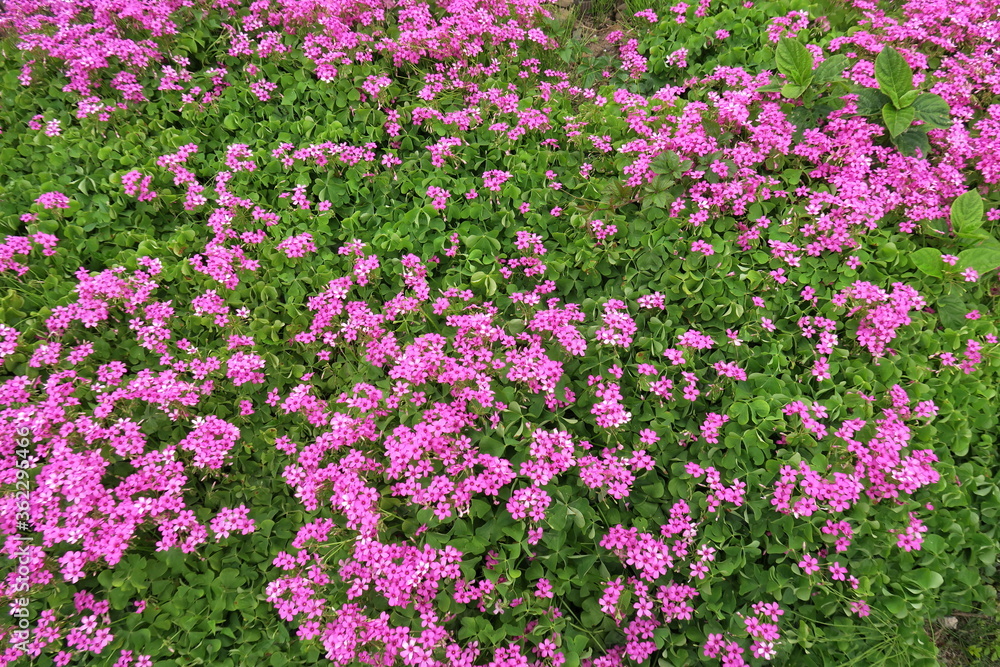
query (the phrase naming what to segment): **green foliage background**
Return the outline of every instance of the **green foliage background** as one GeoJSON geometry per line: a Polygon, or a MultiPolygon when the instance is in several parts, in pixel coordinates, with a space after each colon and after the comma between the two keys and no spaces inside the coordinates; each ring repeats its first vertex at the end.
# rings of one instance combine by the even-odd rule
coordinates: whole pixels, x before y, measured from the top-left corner
{"type": "MultiPolygon", "coordinates": [[[[383,258],[383,277],[360,294],[370,300],[387,299],[399,291],[391,258],[410,252],[441,255],[438,286],[470,286],[517,318],[494,258],[510,251],[516,230],[540,232],[551,250],[546,260],[561,297],[593,315],[604,300],[662,291],[668,304],[664,314],[638,313],[639,337],[628,353],[605,349],[565,362],[568,377],[583,378],[613,364],[655,359],[676,335],[694,326],[721,341],[730,327],[752,337],[751,296],[767,297],[766,316],[785,324],[763,342],[701,355],[703,365],[737,359],[750,378],[709,399],[710,410],[731,416],[718,445],[679,445],[680,434],[698,431],[702,413],[691,406],[658,407],[627,393],[626,406],[636,416],[622,440],[646,426],[668,434],[657,453],[659,467],[639,480],[628,504],[592,498],[578,482],[556,487],[541,558],[527,562],[521,525],[483,502],[467,517],[443,522],[396,507],[400,535],[429,522],[426,544],[453,545],[472,556],[499,550],[499,574],[511,579],[549,576],[565,606],[577,613],[562,629],[575,664],[614,627],[595,605],[602,581],[616,573],[610,559],[597,559],[595,527],[626,521],[657,526],[678,497],[704,504],[704,495],[683,473],[684,461],[710,462],[755,490],[774,481],[779,466],[803,460],[822,470],[829,453],[780,409],[794,399],[823,402],[832,420],[873,416],[859,392],[880,395],[895,383],[905,386],[915,401],[933,397],[942,412],[929,425],[917,427],[914,442],[938,453],[943,480],[916,497],[934,506],[924,547],[911,555],[872,537],[876,531],[903,525],[908,508],[857,506],[849,516],[871,525],[858,539],[851,566],[874,610],[866,621],[846,615],[843,595],[800,576],[791,554],[823,539],[814,523],[776,516],[762,493],[707,527],[705,536],[722,549],[717,574],[698,599],[698,616],[720,620],[657,636],[661,665],[689,664],[708,633],[735,629],[748,600],[774,599],[795,609],[781,624],[788,643],[777,660],[796,665],[934,664],[935,649],[923,631],[925,620],[953,611],[993,608],[1000,492],[996,482],[997,356],[988,356],[975,376],[935,372],[934,354],[959,350],[967,338],[997,332],[995,314],[974,322],[963,319],[969,309],[996,313],[996,279],[969,285],[917,267],[922,247],[959,252],[961,241],[900,234],[893,219],[865,237],[857,272],[836,256],[822,256],[787,274],[792,283],[843,287],[856,280],[913,285],[931,304],[892,344],[907,353],[872,363],[841,348],[830,357],[835,381],[810,382],[811,349],[792,328],[800,316],[838,317],[833,309],[813,311],[790,290],[767,292],[767,273],[780,265],[763,250],[737,251],[737,222],[802,213],[762,201],[741,217],[725,217],[696,230],[669,216],[666,205],[682,186],[684,165],[662,164],[665,180],[636,190],[620,186],[621,157],[588,153],[582,145],[541,148],[544,132],[517,143],[500,142],[486,126],[468,132],[447,173],[433,168],[425,145],[454,131],[437,122],[426,128],[405,123],[397,152],[404,164],[393,172],[368,165],[282,168],[275,160],[260,159],[261,171],[236,174],[229,189],[282,214],[282,236],[311,232],[320,251],[307,262],[264,250],[264,267],[225,298],[230,306],[249,306],[252,316],[229,333],[254,335],[271,367],[267,384],[286,394],[306,372],[316,372],[313,383],[330,398],[359,381],[388,382],[350,352],[322,364],[311,350],[285,343],[312,320],[304,301],[351,267],[335,248],[359,238],[383,258]],[[461,199],[492,168],[518,175],[498,196],[461,199]],[[297,210],[278,195],[300,184],[334,207],[325,213],[297,210]],[[595,245],[584,224],[595,216],[618,226],[619,234],[605,246],[595,245]],[[565,199],[543,176],[554,169],[576,203],[556,219],[545,213],[565,199]],[[423,192],[434,184],[454,193],[446,217],[431,207],[423,192]],[[683,256],[696,237],[713,243],[714,257],[683,256]],[[458,232],[463,247],[454,259],[441,256],[449,233],[458,232]],[[585,160],[596,166],[589,181],[575,176],[585,160]],[[520,203],[530,202],[532,214],[516,215],[520,203]],[[786,444],[776,444],[775,433],[790,433],[786,444]]],[[[160,299],[186,303],[211,285],[182,261],[205,240],[204,212],[187,213],[156,158],[193,142],[201,148],[188,165],[203,181],[221,169],[227,145],[246,142],[257,157],[267,155],[280,143],[388,143],[383,105],[360,97],[359,82],[385,70],[385,63],[353,64],[331,83],[317,82],[302,51],[259,63],[264,77],[279,84],[278,97],[261,103],[239,82],[203,113],[182,107],[179,92],[158,93],[136,113],[118,113],[110,123],[72,120],[74,106],[53,63],[27,88],[17,82],[22,57],[7,40],[0,72],[0,234],[57,233],[60,249],[20,279],[0,275],[0,322],[17,327],[32,347],[53,307],[72,302],[75,269],[136,268],[139,256],[165,257],[160,299]],[[155,175],[156,201],[140,203],[122,193],[121,176],[132,169],[155,175]],[[25,126],[36,113],[65,120],[62,136],[50,138],[25,126]],[[73,200],[67,211],[41,211],[31,202],[49,190],[63,192],[73,200]],[[24,226],[19,216],[35,209],[39,220],[24,226]]],[[[260,397],[226,388],[213,397],[212,413],[239,425],[244,436],[224,473],[193,480],[185,493],[204,521],[220,508],[246,502],[259,530],[200,548],[195,555],[155,551],[153,535],[113,569],[95,571],[78,585],[48,585],[32,603],[66,611],[76,589],[111,599],[116,641],[93,665],[114,664],[118,648],[153,654],[156,666],[313,665],[323,653],[318,643],[297,641],[264,598],[274,556],[287,548],[296,528],[322,513],[305,512],[281,477],[285,462],[272,446],[277,434],[307,440],[313,431],[261,403],[252,417],[237,416],[238,400],[260,397]],[[129,611],[136,598],[149,601],[142,615],[129,611]]],[[[708,18],[648,28],[640,49],[650,57],[650,71],[638,82],[618,73],[606,82],[646,94],[723,66],[770,69],[775,55],[764,30],[770,18],[810,6],[801,0],[755,3],[728,2],[708,18]],[[662,59],[679,48],[689,48],[687,71],[669,71],[662,59]],[[724,45],[711,37],[722,27],[734,34],[724,45]]],[[[491,447],[517,462],[521,428],[540,423],[599,440],[572,411],[552,417],[540,399],[509,396],[522,415],[498,429],[491,447]]],[[[170,48],[199,64],[236,62],[221,50],[219,18],[195,16],[170,48]]],[[[99,360],[150,366],[158,362],[124,332],[103,325],[93,337],[99,360]]],[[[611,60],[583,58],[584,46],[568,43],[561,51],[536,53],[551,64],[580,63],[573,75],[581,85],[595,85],[611,60]]],[[[618,113],[553,97],[556,113],[579,114],[619,142],[628,129],[618,113]]],[[[192,317],[181,334],[204,352],[224,348],[224,337],[208,317],[192,317]]],[[[469,614],[458,637],[501,644],[524,624],[489,625],[469,614]]],[[[421,69],[414,68],[381,94],[403,108],[420,107],[421,69]]],[[[158,411],[146,410],[142,430],[157,441],[176,442],[187,432],[158,411]]],[[[799,37],[814,44],[850,30],[857,17],[838,6],[813,7],[834,25],[829,33],[799,37]]],[[[772,171],[791,189],[807,179],[790,157],[772,171]]],[[[1,373],[36,375],[22,352],[7,359],[1,373]]],[[[538,82],[518,79],[506,65],[494,85],[518,84],[526,97],[538,82]]],[[[434,101],[443,112],[465,106],[457,93],[434,101]]],[[[415,322],[400,326],[408,335],[424,330],[415,322]]],[[[987,208],[1000,202],[992,190],[985,197],[987,208]]]]}

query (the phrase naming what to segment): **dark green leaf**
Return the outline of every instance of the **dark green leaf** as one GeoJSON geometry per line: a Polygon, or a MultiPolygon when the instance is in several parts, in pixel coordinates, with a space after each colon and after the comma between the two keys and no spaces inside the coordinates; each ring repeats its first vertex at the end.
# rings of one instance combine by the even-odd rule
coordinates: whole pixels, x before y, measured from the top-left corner
{"type": "Polygon", "coordinates": [[[937,302],[937,313],[942,325],[947,328],[958,330],[964,327],[967,321],[964,316],[970,311],[960,296],[960,290],[952,289],[946,294],[939,298],[937,302]]]}
{"type": "Polygon", "coordinates": [[[881,92],[888,96],[897,108],[901,106],[900,99],[913,88],[912,70],[897,50],[890,46],[885,46],[882,51],[877,57],[875,63],[875,76],[881,92]]]}
{"type": "Polygon", "coordinates": [[[950,109],[948,104],[941,96],[931,93],[926,93],[918,95],[913,103],[913,107],[916,111],[916,118],[924,122],[927,127],[934,129],[941,129],[949,127],[952,123],[950,116],[950,109]]]}
{"type": "Polygon", "coordinates": [[[926,158],[930,152],[930,146],[926,130],[921,127],[916,128],[912,128],[905,132],[894,138],[893,141],[902,154],[909,156],[916,156],[919,151],[921,157],[926,158]]]}
{"type": "Polygon", "coordinates": [[[817,83],[828,83],[839,79],[848,62],[846,57],[838,54],[830,57],[823,61],[815,70],[814,77],[817,83]]]}
{"type": "Polygon", "coordinates": [[[884,94],[874,89],[864,88],[856,91],[858,96],[857,105],[857,114],[865,116],[870,116],[879,113],[884,106],[890,103],[890,99],[884,94]]]}
{"type": "Polygon", "coordinates": [[[812,77],[814,58],[807,48],[795,39],[783,38],[779,41],[776,51],[776,65],[778,70],[789,79],[800,86],[806,86],[812,77]]]}

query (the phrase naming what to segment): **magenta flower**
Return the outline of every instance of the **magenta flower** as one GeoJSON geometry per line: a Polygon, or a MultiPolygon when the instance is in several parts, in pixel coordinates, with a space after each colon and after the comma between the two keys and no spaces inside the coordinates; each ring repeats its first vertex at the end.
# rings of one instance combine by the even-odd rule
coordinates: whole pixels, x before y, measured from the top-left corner
{"type": "Polygon", "coordinates": [[[868,604],[863,600],[859,600],[851,603],[850,608],[851,612],[855,613],[860,617],[865,617],[870,615],[870,608],[868,604]]]}
{"type": "Polygon", "coordinates": [[[512,173],[499,170],[491,170],[483,173],[483,183],[485,188],[494,192],[498,192],[503,184],[512,177],[512,173]]]}
{"type": "Polygon", "coordinates": [[[819,571],[820,568],[818,564],[818,560],[813,556],[809,554],[803,556],[802,560],[798,562],[798,565],[807,576],[819,571]]]}
{"type": "Polygon", "coordinates": [[[317,248],[310,233],[304,233],[300,235],[290,237],[278,244],[277,248],[283,251],[287,257],[292,258],[301,257],[308,253],[316,252],[317,248]]]}
{"type": "Polygon", "coordinates": [[[65,209],[69,208],[70,199],[65,195],[58,192],[48,192],[39,196],[34,202],[46,209],[58,208],[65,209]]]}

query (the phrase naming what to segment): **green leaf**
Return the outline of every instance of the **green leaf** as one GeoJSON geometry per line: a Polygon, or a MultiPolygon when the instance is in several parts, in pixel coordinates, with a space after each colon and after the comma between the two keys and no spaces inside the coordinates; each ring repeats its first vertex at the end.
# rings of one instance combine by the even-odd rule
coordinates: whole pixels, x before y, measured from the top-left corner
{"type": "Polygon", "coordinates": [[[780,92],[783,86],[779,83],[773,83],[758,88],[756,92],[780,92]]]}
{"type": "Polygon", "coordinates": [[[550,527],[556,531],[561,531],[565,528],[567,516],[567,505],[560,503],[552,506],[546,517],[550,527]]]}
{"type": "Polygon", "coordinates": [[[903,575],[904,580],[917,586],[922,591],[928,591],[940,587],[944,582],[944,578],[940,573],[928,568],[919,568],[903,575]]]}
{"type": "Polygon", "coordinates": [[[900,108],[905,108],[911,106],[914,102],[920,93],[918,90],[911,90],[901,96],[899,102],[900,108]]]}
{"type": "Polygon", "coordinates": [[[981,275],[982,275],[1000,267],[1000,249],[993,247],[984,246],[961,251],[958,256],[959,261],[956,267],[959,271],[970,267],[974,269],[981,275]]]}
{"type": "Polygon", "coordinates": [[[843,71],[849,62],[846,57],[838,54],[830,57],[823,61],[816,69],[814,73],[814,78],[817,83],[828,83],[840,79],[843,71]]]}
{"type": "Polygon", "coordinates": [[[856,103],[858,115],[869,116],[879,113],[884,106],[890,103],[890,99],[884,94],[875,89],[865,88],[856,91],[858,98],[856,103]]]}
{"type": "Polygon", "coordinates": [[[944,327],[956,330],[963,328],[966,323],[965,315],[968,313],[969,309],[959,295],[960,291],[953,289],[946,294],[939,298],[937,302],[937,314],[941,322],[944,327]]]}
{"type": "Polygon", "coordinates": [[[812,76],[814,58],[807,48],[795,39],[783,38],[779,41],[776,51],[776,66],[779,71],[792,81],[802,86],[807,86],[812,76]]]}
{"type": "Polygon", "coordinates": [[[927,275],[938,278],[943,276],[944,263],[941,257],[942,253],[938,250],[933,248],[922,248],[910,254],[910,257],[918,270],[927,275]]]}
{"type": "Polygon", "coordinates": [[[896,137],[893,138],[893,142],[903,155],[914,156],[920,151],[920,156],[926,158],[930,152],[930,146],[927,134],[926,129],[922,127],[912,128],[896,137]]]}
{"type": "Polygon", "coordinates": [[[890,133],[891,137],[896,137],[907,131],[911,124],[915,116],[915,110],[911,107],[906,107],[902,109],[897,109],[890,105],[887,105],[882,108],[882,113],[883,119],[890,133]]]}
{"type": "Polygon", "coordinates": [[[781,89],[782,96],[791,99],[795,99],[801,96],[806,89],[806,85],[786,84],[781,89]]]}
{"type": "Polygon", "coordinates": [[[240,575],[239,570],[233,568],[224,568],[219,574],[217,581],[220,585],[227,589],[234,589],[243,583],[246,580],[240,575]]]}
{"type": "Polygon", "coordinates": [[[926,93],[918,95],[913,102],[913,107],[916,111],[916,118],[924,122],[925,126],[932,129],[943,129],[951,126],[952,122],[950,116],[950,108],[946,101],[939,95],[931,93],[926,93]]]}
{"type": "Polygon", "coordinates": [[[888,96],[898,109],[901,105],[901,97],[913,89],[913,81],[912,70],[897,50],[887,45],[877,57],[875,63],[875,76],[881,92],[888,96]]]}
{"type": "Polygon", "coordinates": [[[950,207],[950,218],[954,231],[958,233],[969,233],[981,227],[984,209],[982,198],[976,189],[971,189],[955,199],[950,207]]]}
{"type": "Polygon", "coordinates": [[[905,601],[897,596],[887,596],[882,599],[882,603],[888,611],[898,618],[904,618],[908,613],[905,601]]]}

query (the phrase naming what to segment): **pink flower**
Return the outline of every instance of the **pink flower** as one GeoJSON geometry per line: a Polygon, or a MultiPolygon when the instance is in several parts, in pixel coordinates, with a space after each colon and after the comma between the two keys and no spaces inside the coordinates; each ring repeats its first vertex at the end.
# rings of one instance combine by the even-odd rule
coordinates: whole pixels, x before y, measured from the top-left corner
{"type": "Polygon", "coordinates": [[[58,192],[47,192],[38,197],[34,202],[46,209],[58,208],[65,209],[69,208],[70,199],[65,195],[58,192]]]}
{"type": "Polygon", "coordinates": [[[665,309],[665,298],[663,294],[658,292],[655,292],[651,294],[640,296],[636,301],[639,306],[643,308],[654,309],[665,309]]]}
{"type": "Polygon", "coordinates": [[[194,419],[194,429],[178,445],[180,449],[195,452],[193,463],[194,467],[205,467],[215,469],[221,468],[225,458],[241,435],[238,428],[214,416],[194,419]]]}
{"type": "Polygon", "coordinates": [[[724,634],[709,634],[707,640],[703,646],[703,656],[711,658],[716,658],[725,646],[724,634]]]}
{"type": "Polygon", "coordinates": [[[753,656],[760,659],[769,660],[773,658],[777,655],[773,642],[763,641],[757,640],[751,646],[751,652],[753,656]]]}
{"type": "Polygon", "coordinates": [[[690,576],[693,578],[704,579],[709,571],[709,567],[703,562],[697,562],[690,565],[690,576]]]}
{"type": "Polygon", "coordinates": [[[640,433],[640,440],[643,444],[650,445],[654,444],[660,439],[656,432],[650,429],[643,429],[640,433]]]}
{"type": "Polygon", "coordinates": [[[243,504],[235,508],[223,508],[210,522],[210,528],[215,533],[217,541],[229,537],[230,532],[239,532],[243,535],[247,535],[255,531],[255,521],[249,518],[249,509],[243,504]]]}
{"type": "Polygon", "coordinates": [[[820,568],[818,564],[818,560],[814,557],[806,553],[801,561],[798,562],[798,566],[803,570],[807,576],[819,571],[820,568]]]}
{"type": "Polygon", "coordinates": [[[710,256],[714,254],[714,247],[708,242],[700,240],[695,240],[691,246],[691,250],[695,252],[699,252],[706,256],[710,256]]]}
{"type": "Polygon", "coordinates": [[[512,177],[512,173],[499,170],[492,170],[484,172],[483,177],[484,187],[489,190],[496,192],[500,191],[501,186],[512,177]]]}
{"type": "Polygon", "coordinates": [[[301,257],[308,253],[316,252],[317,248],[310,233],[304,233],[300,235],[290,237],[278,244],[277,248],[283,251],[287,257],[292,258],[301,257]]]}
{"type": "Polygon", "coordinates": [[[450,192],[434,185],[427,188],[427,196],[432,199],[432,206],[437,210],[445,210],[447,207],[447,199],[451,196],[450,192]]]}

